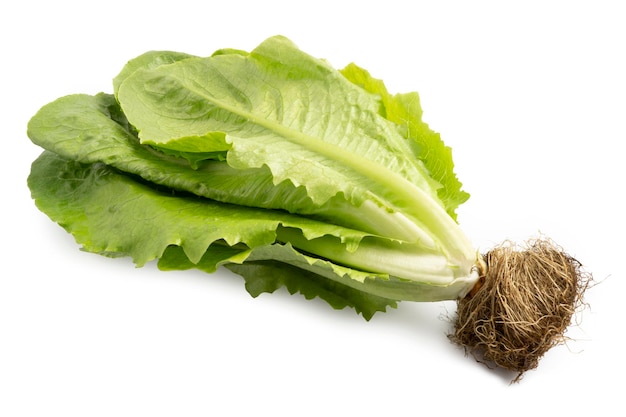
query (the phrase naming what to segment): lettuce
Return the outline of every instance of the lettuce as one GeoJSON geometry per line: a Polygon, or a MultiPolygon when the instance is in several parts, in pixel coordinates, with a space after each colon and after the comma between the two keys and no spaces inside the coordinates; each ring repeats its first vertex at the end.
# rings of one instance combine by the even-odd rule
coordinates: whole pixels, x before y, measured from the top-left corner
{"type": "Polygon", "coordinates": [[[113,93],[66,95],[42,107],[28,123],[28,137],[45,150],[32,165],[28,184],[37,207],[73,235],[84,250],[107,256],[129,256],[139,267],[154,260],[161,270],[199,269],[211,273],[223,266],[244,277],[246,290],[253,296],[283,287],[308,299],[319,297],[336,309],[350,307],[366,319],[403,301],[457,300],[457,315],[451,339],[485,362],[522,373],[537,366],[539,358],[549,349],[565,340],[565,331],[591,279],[576,260],[549,240],[538,240],[521,249],[501,245],[480,256],[456,222],[456,210],[468,197],[454,173],[451,149],[423,122],[418,93],[392,94],[364,69],[352,63],[339,72],[326,62],[304,53],[285,37],[272,37],[250,52],[224,48],[205,58],[172,51],[151,51],[130,60],[113,80],[113,93]]]}
{"type": "Polygon", "coordinates": [[[252,296],[284,286],[291,292],[324,299],[335,308],[350,306],[367,318],[401,300],[424,301],[455,299],[464,296],[477,282],[478,255],[456,221],[455,209],[468,198],[453,171],[451,151],[422,120],[418,93],[390,95],[383,83],[353,63],[341,71],[301,51],[290,40],[279,36],[268,39],[251,52],[223,48],[207,58],[169,51],[151,51],[128,62],[113,82],[113,94],[65,96],[46,105],[28,122],[29,139],[46,150],[33,164],[28,183],[37,206],[74,236],[85,250],[109,256],[130,256],[138,266],[155,259],[163,270],[197,268],[211,273],[222,265],[243,276],[252,296]]]}

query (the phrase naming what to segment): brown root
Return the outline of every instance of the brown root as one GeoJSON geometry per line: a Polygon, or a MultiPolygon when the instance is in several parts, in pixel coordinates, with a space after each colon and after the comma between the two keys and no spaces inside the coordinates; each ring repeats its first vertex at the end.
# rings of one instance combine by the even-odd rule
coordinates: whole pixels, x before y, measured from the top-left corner
{"type": "Polygon", "coordinates": [[[516,381],[527,371],[537,367],[539,359],[551,348],[565,341],[564,333],[577,309],[582,305],[584,292],[590,283],[591,277],[583,271],[579,262],[565,253],[550,241],[538,240],[528,243],[526,248],[519,248],[509,244],[494,248],[485,255],[487,270],[470,294],[458,301],[457,319],[451,339],[461,345],[477,359],[518,373],[516,381]]]}

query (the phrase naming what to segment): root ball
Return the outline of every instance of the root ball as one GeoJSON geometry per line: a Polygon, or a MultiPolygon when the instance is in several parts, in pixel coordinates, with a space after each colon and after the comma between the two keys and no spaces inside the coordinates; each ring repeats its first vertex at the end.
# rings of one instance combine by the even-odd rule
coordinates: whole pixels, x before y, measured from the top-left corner
{"type": "Polygon", "coordinates": [[[573,315],[582,303],[583,294],[592,278],[582,271],[581,264],[550,241],[537,240],[528,243],[523,249],[509,244],[494,248],[485,255],[486,270],[473,290],[465,298],[458,300],[457,319],[452,340],[463,346],[478,360],[517,372],[516,382],[528,370],[536,368],[539,360],[550,348],[565,341],[564,334],[571,321],[573,315]]]}

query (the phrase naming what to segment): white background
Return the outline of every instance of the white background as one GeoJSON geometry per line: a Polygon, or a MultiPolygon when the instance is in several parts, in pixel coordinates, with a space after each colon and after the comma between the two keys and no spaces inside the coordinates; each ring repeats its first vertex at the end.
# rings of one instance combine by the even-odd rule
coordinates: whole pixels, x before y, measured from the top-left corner
{"type": "Polygon", "coordinates": [[[401,415],[470,413],[520,415],[610,415],[623,408],[624,344],[624,266],[624,153],[626,102],[626,15],[619,1],[464,1],[221,1],[81,2],[24,0],[0,5],[2,158],[0,310],[0,416],[216,416],[401,415]],[[242,279],[223,270],[215,274],[160,272],[152,265],[137,270],[127,259],[109,259],[79,251],[72,238],[35,208],[25,184],[30,164],[41,151],[26,138],[26,121],[43,105],[65,94],[111,92],[111,81],[127,60],[150,49],[171,49],[205,56],[224,46],[250,50],[268,36],[285,34],[306,52],[328,59],[337,69],[353,61],[385,80],[391,92],[420,91],[425,119],[453,149],[457,173],[472,198],[459,210],[459,222],[481,251],[505,239],[523,240],[544,233],[579,258],[600,283],[586,294],[589,305],[568,333],[574,340],[547,353],[537,370],[529,372],[520,384],[508,385],[513,375],[486,369],[447,340],[454,303],[404,304],[367,322],[351,311],[335,311],[318,301],[308,301],[283,291],[253,299],[244,291],[242,279]]]}

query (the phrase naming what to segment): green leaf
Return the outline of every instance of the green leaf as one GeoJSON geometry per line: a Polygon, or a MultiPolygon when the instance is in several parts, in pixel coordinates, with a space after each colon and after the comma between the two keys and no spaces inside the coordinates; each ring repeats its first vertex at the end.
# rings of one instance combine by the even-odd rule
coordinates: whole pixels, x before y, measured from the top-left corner
{"type": "Polygon", "coordinates": [[[290,294],[300,293],[307,299],[318,297],[326,302],[335,309],[342,309],[346,307],[354,308],[356,312],[361,314],[366,320],[370,320],[376,312],[385,312],[388,307],[397,308],[396,301],[366,293],[320,276],[312,272],[300,269],[291,265],[271,260],[248,262],[240,265],[236,264],[230,264],[225,266],[236,273],[243,276],[246,282],[246,290],[255,297],[263,293],[271,293],[282,287],[286,288],[290,294]]]}
{"type": "Polygon", "coordinates": [[[327,235],[342,236],[347,245],[354,245],[366,235],[360,232],[313,220],[289,215],[282,212],[227,205],[191,196],[178,196],[167,190],[161,191],[127,176],[118,174],[104,164],[87,165],[66,159],[45,151],[40,158],[34,162],[29,180],[29,186],[38,207],[52,219],[67,229],[85,249],[91,252],[129,256],[139,265],[160,257],[169,245],[180,245],[193,263],[199,261],[211,243],[221,240],[232,246],[241,243],[252,248],[274,243],[279,225],[301,228],[311,238],[327,235]]]}
{"type": "Polygon", "coordinates": [[[249,294],[256,297],[263,293],[272,293],[281,288],[286,288],[290,294],[300,293],[307,299],[320,298],[336,309],[351,307],[368,320],[377,312],[385,312],[387,307],[397,307],[396,301],[383,297],[375,296],[328,278],[310,270],[304,269],[298,266],[294,259],[304,256],[299,254],[292,248],[276,245],[258,250],[251,256],[252,250],[241,247],[237,248],[217,243],[211,246],[201,260],[196,264],[192,263],[186,256],[183,250],[177,246],[169,246],[157,264],[161,270],[182,270],[195,268],[208,272],[215,272],[220,264],[224,266],[245,279],[245,287],[249,294]],[[268,257],[268,252],[278,253],[292,251],[291,263],[282,256],[283,260],[278,260],[268,257]]]}
{"type": "MultiPolygon", "coordinates": [[[[168,149],[203,152],[215,150],[213,141],[204,139],[224,135],[224,146],[231,145],[227,158],[229,165],[238,169],[269,167],[276,184],[288,180],[297,186],[303,185],[314,203],[322,204],[338,193],[343,193],[357,207],[367,198],[377,200],[395,197],[385,189],[391,182],[409,181],[424,194],[436,198],[432,187],[437,185],[427,174],[421,161],[407,157],[408,142],[399,133],[396,126],[378,114],[379,104],[374,96],[351,83],[323,61],[308,56],[284,38],[276,37],[266,41],[248,55],[226,54],[203,58],[192,58],[149,70],[136,71],[121,84],[118,95],[122,108],[132,125],[136,127],[142,142],[168,149]]],[[[398,206],[407,205],[396,201],[398,206]]]]}
{"type": "MultiPolygon", "coordinates": [[[[275,184],[289,181],[296,187],[303,187],[314,205],[321,206],[341,194],[352,207],[360,208],[368,201],[387,213],[398,213],[412,224],[413,241],[440,248],[455,264],[472,265],[475,255],[471,242],[460,232],[450,212],[454,213],[452,199],[447,208],[438,195],[439,182],[433,179],[421,159],[415,157],[415,141],[402,135],[413,135],[405,125],[398,125],[381,114],[380,98],[351,82],[325,62],[307,55],[283,36],[267,39],[249,54],[233,53],[218,54],[207,58],[190,58],[151,69],[137,70],[120,84],[118,99],[129,121],[137,130],[142,143],[178,151],[204,153],[216,150],[216,141],[228,148],[226,162],[233,168],[243,170],[268,168],[275,184]]],[[[396,107],[412,117],[416,112],[405,98],[398,98],[396,107]]],[[[438,160],[435,164],[451,164],[451,160],[438,160]]]]}

